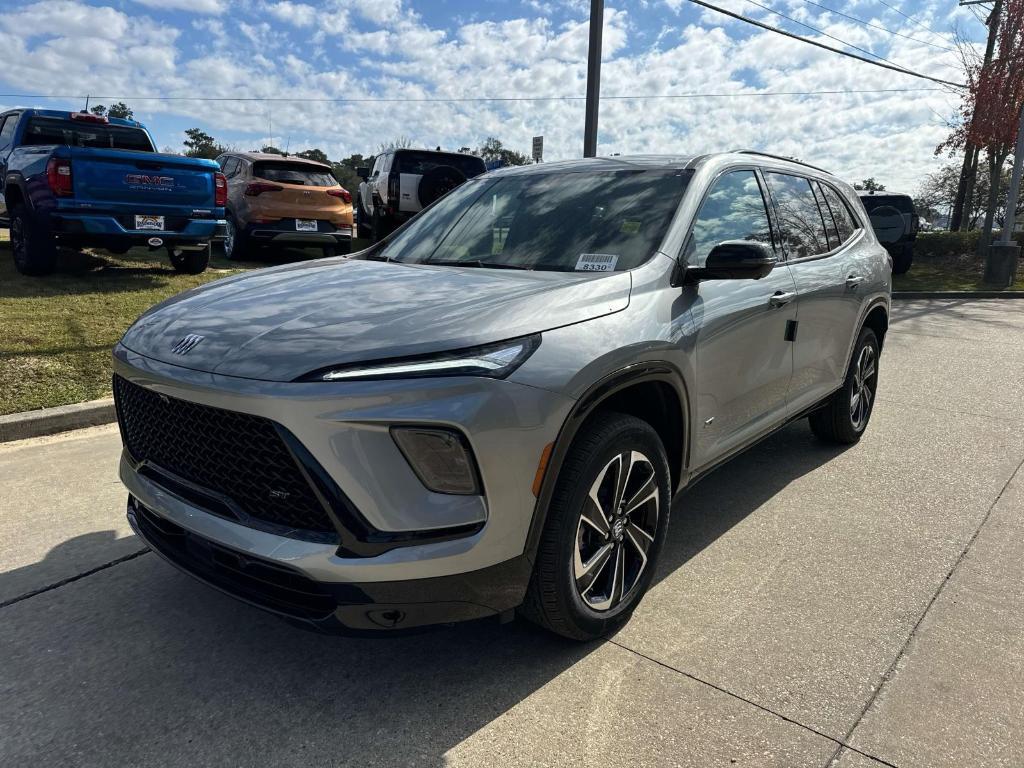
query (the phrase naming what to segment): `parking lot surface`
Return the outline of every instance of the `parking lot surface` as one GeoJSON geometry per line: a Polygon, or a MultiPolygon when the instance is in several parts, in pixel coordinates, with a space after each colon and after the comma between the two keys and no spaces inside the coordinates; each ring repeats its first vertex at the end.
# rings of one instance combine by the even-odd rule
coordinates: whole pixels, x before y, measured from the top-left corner
{"type": "Polygon", "coordinates": [[[817,444],[804,422],[794,424],[709,476],[678,499],[656,582],[627,627],[603,642],[577,646],[525,625],[485,622],[378,640],[325,637],[302,632],[201,585],[145,550],[124,522],[124,492],[115,474],[120,442],[115,425],[0,447],[0,766],[624,765],[633,766],[1020,766],[1024,756],[1024,301],[923,301],[897,303],[882,359],[879,401],[862,443],[845,451],[817,444]]]}

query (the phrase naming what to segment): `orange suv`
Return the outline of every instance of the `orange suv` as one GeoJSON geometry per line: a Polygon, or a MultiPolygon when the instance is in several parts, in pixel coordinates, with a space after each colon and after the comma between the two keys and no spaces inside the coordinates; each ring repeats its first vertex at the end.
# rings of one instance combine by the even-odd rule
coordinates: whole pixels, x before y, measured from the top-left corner
{"type": "Polygon", "coordinates": [[[227,180],[228,192],[226,209],[227,231],[223,246],[228,259],[240,258],[257,246],[292,245],[302,247],[322,247],[325,257],[351,250],[353,218],[352,198],[349,192],[338,184],[328,165],[297,157],[286,157],[274,154],[228,152],[217,158],[227,180]]]}

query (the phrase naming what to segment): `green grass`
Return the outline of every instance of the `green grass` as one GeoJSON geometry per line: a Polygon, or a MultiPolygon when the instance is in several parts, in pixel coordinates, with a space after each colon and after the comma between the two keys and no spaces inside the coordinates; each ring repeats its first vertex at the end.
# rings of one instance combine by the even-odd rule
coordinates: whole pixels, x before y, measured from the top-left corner
{"type": "Polygon", "coordinates": [[[259,262],[227,262],[217,251],[209,269],[200,275],[182,275],[172,271],[164,250],[151,253],[145,248],[134,249],[124,256],[112,256],[102,251],[62,252],[57,272],[46,277],[26,277],[15,272],[6,230],[0,234],[0,415],[79,402],[110,395],[111,349],[130,324],[148,307],[174,294],[239,271],[263,267],[287,259],[315,257],[320,252],[291,250],[259,262]]]}
{"type": "MultiPolygon", "coordinates": [[[[898,291],[955,291],[994,290],[993,286],[983,283],[984,259],[976,256],[926,257],[919,256],[915,253],[914,261],[908,273],[893,277],[893,290],[898,291]]],[[[1007,290],[1024,290],[1024,266],[1018,270],[1016,282],[1007,290]]]]}

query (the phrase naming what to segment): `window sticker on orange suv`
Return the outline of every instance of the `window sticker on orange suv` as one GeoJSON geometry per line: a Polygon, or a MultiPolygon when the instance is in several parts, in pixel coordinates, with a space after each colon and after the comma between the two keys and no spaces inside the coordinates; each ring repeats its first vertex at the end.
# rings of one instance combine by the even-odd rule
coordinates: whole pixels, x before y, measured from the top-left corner
{"type": "Polygon", "coordinates": [[[619,256],[611,254],[585,254],[579,256],[575,269],[577,271],[594,271],[598,272],[613,271],[617,263],[619,256]]]}

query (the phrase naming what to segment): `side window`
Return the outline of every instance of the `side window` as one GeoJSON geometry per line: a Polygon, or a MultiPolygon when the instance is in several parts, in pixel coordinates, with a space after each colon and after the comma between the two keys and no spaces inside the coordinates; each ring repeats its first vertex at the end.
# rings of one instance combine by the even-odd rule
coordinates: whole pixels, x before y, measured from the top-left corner
{"type": "Polygon", "coordinates": [[[790,258],[800,258],[825,253],[830,250],[822,216],[809,180],[802,177],[766,171],[766,177],[777,207],[782,240],[790,258]]]}
{"type": "Polygon", "coordinates": [[[772,244],[772,234],[764,199],[756,174],[750,170],[728,172],[715,182],[696,215],[686,251],[686,263],[698,266],[703,264],[711,250],[718,244],[727,240],[750,240],[772,244]]]}
{"type": "Polygon", "coordinates": [[[236,157],[229,157],[223,165],[225,177],[230,178],[236,175],[239,169],[240,160],[236,157]]]}
{"type": "Polygon", "coordinates": [[[380,173],[384,163],[384,155],[383,154],[376,156],[372,169],[371,174],[371,178],[377,177],[380,173]]]}
{"type": "Polygon", "coordinates": [[[830,251],[838,248],[843,241],[839,235],[836,227],[834,219],[825,200],[821,185],[817,180],[813,180],[811,184],[824,224],[827,236],[830,251]]]}
{"type": "Polygon", "coordinates": [[[9,146],[13,140],[14,133],[18,123],[19,115],[9,115],[2,122],[2,127],[0,127],[0,150],[9,146]]]}
{"type": "Polygon", "coordinates": [[[840,243],[845,242],[850,239],[859,227],[851,214],[848,206],[843,200],[841,195],[832,187],[826,184],[821,184],[821,188],[828,207],[831,213],[837,229],[840,243]]]}

